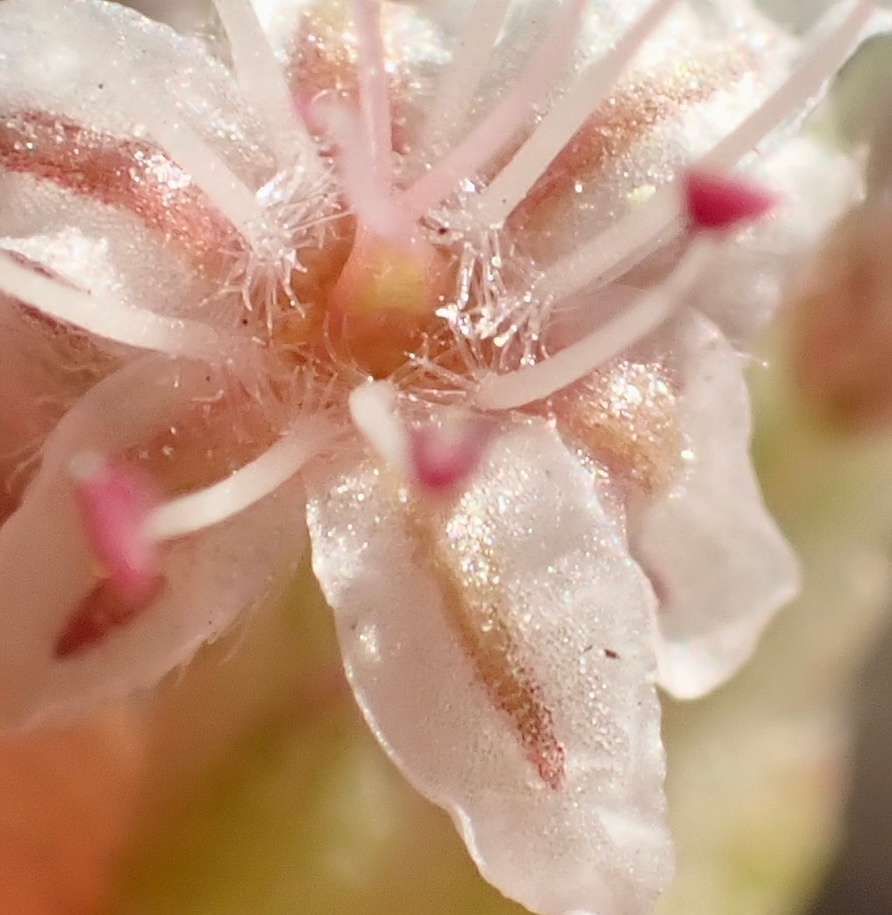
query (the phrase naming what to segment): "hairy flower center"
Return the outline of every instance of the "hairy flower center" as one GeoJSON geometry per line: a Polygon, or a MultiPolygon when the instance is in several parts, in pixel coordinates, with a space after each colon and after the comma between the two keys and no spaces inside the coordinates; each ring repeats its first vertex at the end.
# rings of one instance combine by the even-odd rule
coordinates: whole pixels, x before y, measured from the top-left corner
{"type": "Polygon", "coordinates": [[[436,324],[441,323],[435,312],[447,299],[456,274],[449,253],[415,237],[406,244],[392,243],[355,224],[340,228],[341,237],[323,251],[314,252],[307,270],[293,273],[289,290],[302,306],[296,311],[286,304],[283,318],[274,334],[277,343],[306,347],[319,358],[345,363],[378,380],[396,373],[428,340],[436,324]]]}
{"type": "MultiPolygon", "coordinates": [[[[140,550],[214,525],[265,498],[332,442],[329,418],[315,432],[299,419],[312,401],[314,381],[339,381],[323,405],[347,412],[346,391],[373,376],[426,395],[429,371],[448,391],[465,393],[467,412],[547,412],[591,457],[647,495],[667,485],[681,444],[669,359],[659,354],[638,364],[619,361],[684,304],[702,261],[686,255],[679,269],[640,283],[633,280],[670,231],[686,224],[677,194],[664,187],[581,246],[561,216],[576,209],[578,188],[635,145],[656,124],[720,88],[700,69],[666,85],[615,88],[674,2],[653,0],[611,50],[579,72],[575,83],[550,106],[546,97],[569,62],[585,0],[560,3],[542,41],[517,80],[480,119],[471,114],[508,5],[475,7],[464,38],[432,93],[422,67],[388,44],[376,0],[356,0],[320,17],[318,6],[303,16],[292,71],[283,74],[249,3],[216,1],[230,41],[235,75],[267,126],[268,150],[252,162],[219,153],[216,140],[189,125],[161,85],[137,95],[128,79],[114,93],[140,132],[126,139],[43,112],[12,110],[0,124],[0,167],[136,216],[194,271],[187,302],[165,301],[160,309],[109,300],[85,282],[53,283],[0,253],[0,285],[5,296],[108,341],[216,365],[221,359],[232,376],[216,394],[221,410],[255,402],[262,415],[259,432],[228,450],[234,473],[221,481],[202,454],[193,480],[162,473],[170,500],[136,526],[106,487],[86,507],[97,550],[120,572],[140,550]],[[632,292],[627,308],[610,318],[597,294],[589,295],[587,334],[556,343],[552,308],[624,276],[632,292]],[[266,195],[284,178],[295,178],[282,198],[266,195]],[[132,542],[108,535],[123,529],[134,535],[132,542]],[[341,188],[332,193],[331,160],[341,188]]],[[[547,783],[560,782],[561,756],[550,736],[548,714],[509,637],[499,632],[498,610],[483,592],[456,608],[458,625],[495,700],[514,719],[525,747],[547,783]]],[[[870,12],[862,1],[789,80],[705,156],[713,167],[727,169],[817,91],[870,12]]],[[[446,489],[472,472],[486,439],[486,429],[467,421],[453,442],[448,434],[396,435],[415,462],[415,478],[446,489]]],[[[700,180],[698,229],[718,229],[765,211],[763,196],[700,180]]],[[[101,587],[73,617],[58,646],[63,655],[93,643],[125,618],[109,613],[101,587]]],[[[94,21],[96,77],[111,82],[121,76],[115,31],[94,21]]],[[[183,442],[170,446],[182,465],[183,442]]]]}

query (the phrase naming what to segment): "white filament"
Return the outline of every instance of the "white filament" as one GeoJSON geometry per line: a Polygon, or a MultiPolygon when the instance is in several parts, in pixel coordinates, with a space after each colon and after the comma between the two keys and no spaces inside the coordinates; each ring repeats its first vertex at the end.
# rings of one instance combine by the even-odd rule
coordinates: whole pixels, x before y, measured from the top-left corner
{"type": "MultiPolygon", "coordinates": [[[[597,282],[603,285],[657,249],[673,225],[680,225],[684,205],[677,189],[670,186],[664,188],[590,241],[548,267],[535,288],[536,295],[559,301],[597,282]]],[[[815,96],[841,65],[870,16],[874,4],[863,0],[857,2],[837,28],[811,51],[806,59],[780,87],[736,128],[703,157],[703,163],[714,168],[730,167],[815,96]]]]}
{"type": "Polygon", "coordinates": [[[429,150],[450,140],[467,115],[474,93],[486,71],[509,5],[510,0],[479,0],[474,5],[455,47],[451,61],[440,77],[436,95],[427,113],[419,146],[423,150],[429,150]]]}
{"type": "Polygon", "coordinates": [[[635,24],[625,32],[613,49],[591,65],[583,76],[557,103],[507,165],[478,198],[479,211],[476,217],[482,225],[488,227],[502,224],[524,198],[530,189],[591,115],[608,96],[614,84],[661,21],[678,0],[655,0],[635,24]]]}
{"type": "Polygon", "coordinates": [[[121,305],[111,300],[94,296],[45,277],[22,265],[7,254],[0,253],[0,292],[37,310],[47,316],[86,331],[104,339],[170,355],[184,355],[208,358],[221,353],[221,338],[211,327],[197,322],[162,316],[145,309],[121,305]]]}
{"type": "Polygon", "coordinates": [[[533,62],[499,105],[452,152],[447,155],[405,192],[403,199],[404,207],[417,218],[455,191],[461,180],[475,174],[509,141],[533,111],[536,103],[543,97],[572,50],[575,31],[586,0],[567,0],[555,16],[555,25],[533,62]]]}
{"type": "Polygon", "coordinates": [[[303,151],[313,150],[313,144],[305,127],[299,118],[283,71],[273,52],[250,0],[213,0],[228,37],[237,76],[247,96],[263,116],[272,140],[279,171],[291,165],[303,151]]]}
{"type": "Polygon", "coordinates": [[[636,207],[594,238],[548,267],[534,285],[533,292],[537,297],[560,301],[596,282],[601,286],[620,275],[630,266],[642,260],[656,249],[674,225],[680,228],[684,208],[677,187],[673,184],[660,189],[649,199],[636,207]]]}
{"type": "Polygon", "coordinates": [[[692,247],[668,280],[653,289],[643,293],[633,305],[585,337],[534,366],[500,376],[492,375],[483,380],[475,396],[476,404],[484,409],[499,410],[517,408],[549,396],[591,373],[663,324],[685,301],[713,249],[714,241],[700,238],[692,247]]]}
{"type": "Polygon", "coordinates": [[[253,192],[231,170],[204,140],[183,124],[181,118],[175,114],[170,116],[152,104],[142,104],[116,88],[115,92],[126,103],[131,104],[131,113],[135,120],[144,124],[151,136],[165,151],[192,179],[251,248],[256,247],[256,227],[262,217],[262,211],[253,192]]]}
{"type": "Polygon", "coordinates": [[[396,389],[387,381],[370,381],[352,390],[348,402],[350,414],[355,426],[374,449],[388,465],[403,474],[408,474],[410,466],[410,446],[408,432],[396,413],[396,389]]]}
{"type": "Polygon", "coordinates": [[[380,184],[376,175],[369,176],[370,145],[368,136],[357,116],[344,107],[333,105],[321,111],[327,129],[338,148],[337,165],[344,187],[345,197],[359,224],[381,238],[389,240],[397,244],[406,244],[414,233],[415,225],[397,206],[394,199],[388,192],[388,187],[380,184]]]}
{"type": "Polygon", "coordinates": [[[390,99],[384,46],[380,22],[380,0],[353,0],[353,12],[357,35],[357,45],[360,101],[368,135],[371,141],[373,158],[372,163],[378,183],[389,190],[392,184],[392,149],[390,99]]]}
{"type": "Polygon", "coordinates": [[[742,124],[715,146],[705,158],[706,162],[717,167],[727,167],[734,164],[744,154],[755,147],[773,130],[793,113],[801,110],[835,74],[846,59],[875,8],[875,4],[869,0],[859,0],[835,29],[815,47],[803,64],[798,67],[787,81],[782,85],[749,117],[742,124]]]}
{"type": "Polygon", "coordinates": [[[145,532],[152,540],[163,541],[192,534],[223,522],[247,509],[275,491],[298,473],[307,462],[317,455],[327,438],[316,433],[310,435],[308,429],[299,429],[286,435],[258,457],[225,479],[203,489],[172,500],[154,509],[145,522],[145,532]]]}

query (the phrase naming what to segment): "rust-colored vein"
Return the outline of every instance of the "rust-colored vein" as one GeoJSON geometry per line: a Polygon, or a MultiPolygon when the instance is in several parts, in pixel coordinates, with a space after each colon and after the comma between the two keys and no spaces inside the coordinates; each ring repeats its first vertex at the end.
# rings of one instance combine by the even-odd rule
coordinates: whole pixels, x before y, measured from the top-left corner
{"type": "Polygon", "coordinates": [[[0,119],[0,168],[31,175],[49,181],[70,192],[134,214],[150,229],[158,232],[171,241],[199,268],[218,263],[221,250],[231,249],[239,243],[235,232],[186,173],[162,152],[152,145],[137,140],[120,138],[84,127],[67,119],[36,111],[21,111],[0,119]]]}
{"type": "Polygon", "coordinates": [[[534,230],[543,219],[547,219],[555,202],[571,194],[576,182],[597,180],[598,175],[611,163],[619,160],[652,131],[687,108],[706,101],[711,95],[739,75],[740,65],[693,61],[662,79],[651,77],[618,91],[595,111],[567,144],[536,183],[512,217],[514,227],[534,230]]]}
{"type": "Polygon", "coordinates": [[[617,359],[552,399],[551,406],[561,431],[583,447],[592,458],[606,465],[613,476],[647,497],[657,494],[670,484],[678,470],[684,439],[678,424],[678,392],[670,368],[658,360],[640,361],[617,359]]]}
{"type": "Polygon", "coordinates": [[[500,589],[498,573],[490,550],[481,538],[463,537],[460,545],[413,515],[413,526],[421,544],[425,560],[430,563],[444,597],[450,622],[492,704],[510,721],[528,760],[535,768],[542,781],[553,790],[559,790],[565,780],[565,752],[555,732],[552,712],[548,705],[543,688],[522,656],[522,650],[511,630],[504,592],[500,589]]]}

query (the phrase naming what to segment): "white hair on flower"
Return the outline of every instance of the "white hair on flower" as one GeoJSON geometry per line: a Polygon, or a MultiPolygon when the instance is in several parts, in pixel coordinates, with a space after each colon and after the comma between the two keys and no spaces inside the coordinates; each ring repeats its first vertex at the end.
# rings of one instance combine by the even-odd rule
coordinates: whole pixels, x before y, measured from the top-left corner
{"type": "Polygon", "coordinates": [[[859,190],[847,162],[794,130],[866,26],[872,4],[846,3],[802,46],[741,1],[691,4],[685,0],[487,0],[466,4],[457,31],[404,5],[374,0],[215,0],[225,53],[104,0],[4,0],[0,5],[0,501],[0,720],[22,726],[153,685],[288,577],[310,538],[314,569],[335,615],[347,674],[369,726],[412,783],[451,813],[482,873],[511,898],[544,915],[647,912],[671,875],[656,684],[686,698],[701,695],[734,674],[770,617],[796,591],[796,562],[762,505],[748,456],[749,406],[736,343],[753,333],[772,307],[761,292],[859,190]],[[826,213],[797,221],[797,198],[815,193],[811,175],[820,173],[826,213]]]}

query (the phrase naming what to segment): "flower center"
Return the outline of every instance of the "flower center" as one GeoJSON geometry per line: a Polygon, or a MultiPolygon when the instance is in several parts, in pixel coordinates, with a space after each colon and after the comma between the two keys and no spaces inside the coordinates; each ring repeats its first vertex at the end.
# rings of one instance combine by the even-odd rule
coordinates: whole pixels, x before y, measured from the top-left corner
{"type": "Polygon", "coordinates": [[[378,379],[393,374],[424,341],[425,332],[436,319],[436,311],[445,300],[450,278],[449,259],[444,251],[416,237],[407,244],[395,244],[379,237],[360,227],[357,231],[352,249],[335,283],[328,291],[326,299],[330,338],[336,352],[347,356],[364,371],[378,379]]]}
{"type": "Polygon", "coordinates": [[[332,361],[378,379],[390,377],[427,346],[441,321],[436,312],[447,301],[455,282],[455,264],[451,253],[415,235],[406,242],[389,241],[350,218],[342,220],[336,237],[302,259],[302,270],[291,273],[289,287],[278,300],[279,315],[274,323],[273,342],[284,348],[292,347],[337,370],[332,361]],[[300,304],[293,306],[291,296],[300,304]]]}

